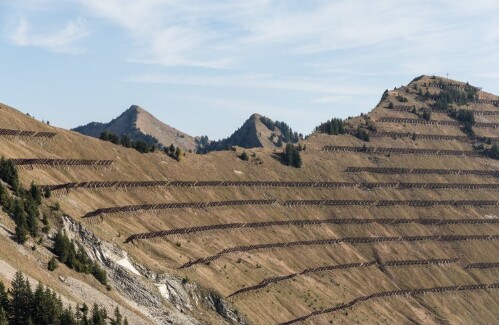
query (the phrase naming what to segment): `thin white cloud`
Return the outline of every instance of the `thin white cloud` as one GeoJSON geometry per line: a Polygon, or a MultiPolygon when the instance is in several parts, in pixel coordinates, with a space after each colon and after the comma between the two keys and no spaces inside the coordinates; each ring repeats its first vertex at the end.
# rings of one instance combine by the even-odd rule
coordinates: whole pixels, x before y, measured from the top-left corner
{"type": "Polygon", "coordinates": [[[320,97],[312,100],[311,103],[316,104],[321,104],[340,103],[344,103],[353,101],[351,96],[343,96],[339,95],[341,96],[330,96],[320,97]]]}
{"type": "Polygon", "coordinates": [[[20,46],[24,46],[39,47],[52,52],[71,54],[79,54],[83,50],[76,46],[76,42],[88,35],[85,19],[81,18],[67,22],[63,28],[54,32],[45,34],[33,33],[29,23],[25,18],[20,18],[17,27],[8,36],[9,40],[14,44],[20,46]]]}
{"type": "Polygon", "coordinates": [[[278,0],[230,1],[223,0],[213,1],[193,0],[189,1],[169,0],[150,0],[146,1],[124,0],[73,0],[90,16],[105,20],[125,30],[134,42],[125,57],[130,61],[167,66],[177,66],[182,65],[215,68],[245,68],[266,59],[271,60],[296,56],[306,58],[310,55],[324,52],[363,49],[365,53],[372,53],[376,56],[409,61],[422,53],[431,52],[442,56],[465,49],[467,43],[476,39],[476,35],[486,33],[487,44],[497,40],[497,33],[488,28],[495,17],[489,13],[499,10],[498,2],[494,0],[478,0],[472,4],[465,0],[439,0],[401,3],[397,0],[370,1],[366,0],[344,0],[332,1],[312,0],[305,2],[298,2],[278,0]],[[454,25],[449,22],[477,19],[482,15],[487,17],[476,22],[454,25]],[[385,44],[384,52],[373,50],[369,47],[385,44]]]}
{"type": "Polygon", "coordinates": [[[277,77],[267,74],[253,74],[241,75],[219,76],[206,76],[208,77],[193,75],[153,74],[143,74],[129,77],[124,81],[137,83],[152,84],[161,84],[182,85],[212,87],[235,88],[244,88],[267,89],[304,92],[309,93],[356,95],[362,95],[377,94],[378,90],[373,88],[357,86],[352,87],[344,86],[340,86],[324,79],[304,78],[291,78],[277,77]]]}
{"type": "Polygon", "coordinates": [[[104,19],[128,32],[133,41],[134,45],[127,57],[129,61],[166,66],[176,66],[181,65],[217,68],[227,68],[232,66],[232,59],[225,55],[220,55],[227,40],[226,30],[220,29],[210,25],[217,19],[222,21],[233,12],[237,12],[237,6],[229,3],[221,5],[194,1],[189,3],[173,0],[154,0],[146,1],[124,0],[75,0],[92,16],[104,19]]]}

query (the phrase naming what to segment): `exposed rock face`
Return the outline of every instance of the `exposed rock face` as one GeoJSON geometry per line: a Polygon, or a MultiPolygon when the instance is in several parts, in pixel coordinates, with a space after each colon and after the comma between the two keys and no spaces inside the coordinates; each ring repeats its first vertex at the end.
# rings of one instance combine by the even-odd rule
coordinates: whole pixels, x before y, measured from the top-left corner
{"type": "Polygon", "coordinates": [[[108,123],[92,122],[86,125],[77,127],[72,130],[93,137],[99,137],[103,131],[108,131],[116,134],[119,136],[128,135],[132,141],[142,140],[148,142],[149,144],[158,143],[164,146],[168,146],[172,144],[180,147],[185,150],[195,150],[196,146],[195,138],[180,131],[160,121],[144,109],[133,104],[129,109],[124,112],[119,116],[108,123]]]}
{"type": "Polygon", "coordinates": [[[188,283],[181,278],[165,274],[158,274],[131,260],[126,252],[115,245],[101,240],[81,224],[68,217],[63,217],[63,225],[68,236],[84,248],[91,259],[99,261],[104,266],[113,285],[120,293],[156,324],[177,324],[196,325],[201,323],[189,314],[196,309],[211,309],[220,316],[220,324],[247,324],[230,305],[225,302],[217,295],[207,291],[192,283],[188,283]]]}

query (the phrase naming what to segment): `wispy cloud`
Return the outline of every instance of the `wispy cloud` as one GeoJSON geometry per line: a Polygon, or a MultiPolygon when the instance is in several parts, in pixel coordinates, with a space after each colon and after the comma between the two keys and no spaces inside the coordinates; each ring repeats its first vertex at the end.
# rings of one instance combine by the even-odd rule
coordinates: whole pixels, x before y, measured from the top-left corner
{"type": "Polygon", "coordinates": [[[225,18],[233,11],[237,13],[237,7],[229,3],[225,4],[210,3],[198,1],[186,2],[171,0],[155,0],[145,1],[123,0],[76,0],[86,11],[90,16],[102,18],[127,31],[132,39],[135,45],[126,58],[131,61],[166,66],[175,66],[182,65],[215,68],[226,68],[231,66],[231,58],[222,54],[225,41],[230,37],[227,30],[213,25],[217,23],[226,24],[225,18]]]}
{"type": "Polygon", "coordinates": [[[88,35],[85,19],[81,18],[67,22],[63,28],[54,32],[42,34],[32,32],[29,22],[25,18],[20,18],[16,28],[8,35],[9,40],[14,44],[20,46],[26,46],[39,47],[49,51],[58,53],[75,54],[82,53],[83,50],[76,45],[76,42],[88,35]]]}
{"type": "Polygon", "coordinates": [[[151,84],[163,84],[182,85],[212,87],[235,88],[248,88],[296,91],[310,93],[333,94],[356,95],[377,94],[377,90],[372,88],[359,86],[347,87],[349,86],[340,86],[326,79],[306,78],[277,77],[269,74],[255,74],[220,76],[175,75],[171,74],[141,74],[143,75],[130,76],[125,80],[129,82],[151,84]]]}
{"type": "Polygon", "coordinates": [[[351,96],[327,96],[323,97],[320,97],[312,100],[311,103],[316,104],[321,104],[340,103],[351,102],[352,98],[351,96]]]}

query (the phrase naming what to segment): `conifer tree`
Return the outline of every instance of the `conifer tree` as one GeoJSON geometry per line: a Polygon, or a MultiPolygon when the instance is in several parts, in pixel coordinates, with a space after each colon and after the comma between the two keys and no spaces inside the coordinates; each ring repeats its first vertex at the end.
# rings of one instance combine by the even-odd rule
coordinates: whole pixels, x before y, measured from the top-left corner
{"type": "Polygon", "coordinates": [[[293,160],[293,153],[295,149],[293,145],[289,143],[288,143],[285,148],[285,151],[283,157],[283,161],[285,165],[291,165],[293,160]]]}
{"type": "Polygon", "coordinates": [[[18,192],[19,188],[19,182],[18,173],[16,168],[12,160],[6,159],[3,157],[1,158],[0,159],[0,179],[2,180],[11,186],[14,192],[18,192]]]}
{"type": "Polygon", "coordinates": [[[31,289],[27,286],[27,282],[22,274],[19,270],[15,275],[15,276],[11,283],[12,287],[10,291],[11,298],[10,309],[10,313],[12,317],[11,325],[27,325],[30,317],[30,313],[26,306],[31,306],[31,289]]]}
{"type": "Polygon", "coordinates": [[[3,282],[0,281],[0,308],[3,308],[5,312],[6,312],[9,306],[8,296],[4,286],[3,282]]]}
{"type": "Polygon", "coordinates": [[[60,322],[61,325],[77,325],[75,319],[71,306],[68,306],[70,307],[66,309],[62,312],[60,322]]]}
{"type": "Polygon", "coordinates": [[[497,142],[492,145],[493,146],[489,149],[488,153],[490,158],[495,159],[499,159],[499,146],[497,142]]]}
{"type": "Polygon", "coordinates": [[[0,306],[0,325],[8,325],[8,321],[6,313],[3,307],[0,306]]]}
{"type": "Polygon", "coordinates": [[[38,234],[38,223],[39,215],[38,204],[30,197],[28,197],[25,202],[25,209],[27,213],[26,218],[26,225],[28,230],[31,235],[31,236],[36,237],[38,234]]]}
{"type": "Polygon", "coordinates": [[[247,153],[245,152],[247,151],[245,151],[241,154],[240,159],[244,161],[248,161],[249,159],[249,157],[247,153]]]}
{"type": "Polygon", "coordinates": [[[104,309],[100,309],[98,305],[95,303],[92,309],[92,315],[91,319],[92,321],[92,325],[106,325],[106,321],[107,315],[106,311],[104,309]]]}
{"type": "Polygon", "coordinates": [[[113,325],[123,325],[123,319],[122,315],[121,315],[118,307],[116,307],[114,313],[114,315],[115,319],[110,323],[113,325]]]}
{"type": "Polygon", "coordinates": [[[28,234],[27,216],[25,211],[23,202],[19,199],[15,199],[13,209],[13,216],[15,224],[16,224],[15,231],[17,241],[22,244],[26,242],[28,234]]]}
{"type": "Polygon", "coordinates": [[[0,184],[0,205],[8,210],[11,208],[11,201],[10,196],[6,187],[1,183],[0,184]]]}
{"type": "Polygon", "coordinates": [[[300,155],[300,151],[295,149],[293,153],[292,160],[292,165],[297,168],[301,168],[302,164],[302,160],[300,155]]]}
{"type": "Polygon", "coordinates": [[[30,191],[29,191],[31,196],[33,199],[38,205],[41,204],[42,198],[42,193],[39,187],[37,186],[32,182],[31,184],[30,191]]]}
{"type": "Polygon", "coordinates": [[[84,303],[82,306],[81,311],[82,314],[81,325],[91,325],[91,324],[88,313],[89,311],[89,310],[88,306],[84,303]]]}
{"type": "Polygon", "coordinates": [[[168,152],[170,156],[174,156],[175,152],[175,146],[172,144],[171,144],[168,149],[168,152]]]}
{"type": "Polygon", "coordinates": [[[47,187],[44,191],[44,197],[46,198],[50,198],[51,196],[51,190],[48,188],[47,187]]]}
{"type": "Polygon", "coordinates": [[[128,135],[123,135],[121,138],[121,145],[127,148],[130,148],[131,147],[131,143],[130,139],[128,135]]]}
{"type": "Polygon", "coordinates": [[[59,258],[59,259],[62,263],[66,263],[68,258],[70,248],[70,244],[69,240],[65,234],[61,231],[59,231],[56,235],[54,239],[54,252],[59,258]]]}
{"type": "Polygon", "coordinates": [[[119,325],[128,324],[126,317],[124,321],[118,309],[115,310],[115,319],[108,318],[107,313],[105,309],[100,307],[95,304],[89,321],[88,308],[85,304],[74,312],[71,306],[64,308],[61,297],[49,288],[44,286],[40,282],[33,293],[27,279],[21,272],[17,272],[12,281],[12,288],[7,295],[2,283],[0,281],[0,325],[106,325],[108,319],[113,324],[119,325]]]}
{"type": "Polygon", "coordinates": [[[49,261],[47,266],[49,271],[53,271],[58,267],[57,260],[55,257],[52,257],[49,261]]]}

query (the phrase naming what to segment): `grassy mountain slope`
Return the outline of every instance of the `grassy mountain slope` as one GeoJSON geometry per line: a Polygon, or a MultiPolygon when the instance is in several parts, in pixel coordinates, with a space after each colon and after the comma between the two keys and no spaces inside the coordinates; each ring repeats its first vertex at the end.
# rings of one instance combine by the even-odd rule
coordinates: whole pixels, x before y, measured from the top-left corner
{"type": "MultiPolygon", "coordinates": [[[[78,189],[56,193],[49,203],[60,202],[62,210],[96,234],[102,240],[115,245],[126,252],[133,263],[143,266],[142,274],[149,272],[172,275],[182,279],[182,287],[200,285],[203,292],[217,294],[229,310],[237,310],[237,317],[229,317],[218,308],[218,313],[193,299],[182,311],[203,323],[233,322],[259,324],[282,323],[382,291],[493,283],[498,282],[499,268],[465,269],[468,264],[482,262],[498,262],[499,242],[486,240],[398,242],[298,246],[255,250],[226,254],[216,260],[180,270],[184,263],[216,254],[230,247],[269,243],[278,243],[352,237],[458,235],[498,235],[499,224],[482,224],[427,225],[415,223],[393,224],[329,224],[226,229],[124,243],[131,234],[186,227],[233,223],[351,218],[362,219],[397,218],[453,220],[461,219],[493,220],[499,217],[498,206],[456,206],[452,205],[425,207],[411,206],[306,206],[288,207],[281,203],[286,200],[497,200],[497,190],[409,188],[366,188],[361,186],[348,188],[288,187],[185,187],[78,189]],[[92,219],[81,218],[88,212],[104,207],[173,202],[200,202],[248,199],[277,199],[274,205],[161,210],[106,214],[92,219]],[[394,260],[454,259],[459,260],[448,265],[411,265],[392,267],[369,266],[307,273],[244,294],[228,297],[237,290],[257,284],[267,278],[297,273],[314,267],[372,261],[382,264],[394,260]]],[[[406,175],[344,172],[347,167],[392,167],[415,168],[499,170],[499,161],[484,157],[383,154],[357,152],[326,152],[321,149],[326,145],[467,150],[480,150],[474,141],[432,140],[373,136],[368,143],[348,134],[334,136],[316,133],[303,141],[307,149],[302,151],[303,167],[299,169],[284,166],[275,151],[260,142],[260,148],[250,149],[263,163],[259,164],[239,159],[240,150],[213,152],[206,155],[187,154],[179,163],[160,152],[144,154],[79,134],[45,125],[3,105],[0,109],[0,128],[39,130],[54,130],[59,134],[50,140],[1,139],[0,154],[10,158],[44,157],[86,159],[111,159],[115,161],[110,168],[30,168],[20,171],[23,184],[56,184],[72,182],[132,180],[216,180],[334,182],[377,182],[497,184],[498,178],[472,175],[406,175]]],[[[380,298],[360,302],[353,307],[308,318],[305,322],[342,324],[363,323],[375,324],[412,323],[492,324],[499,323],[497,289],[473,291],[457,291],[452,294],[432,294],[409,297],[380,298]]],[[[389,109],[389,103],[428,108],[435,102],[419,95],[419,88],[436,95],[441,89],[423,86],[438,81],[448,84],[465,85],[456,81],[424,76],[404,87],[389,91],[369,115],[345,121],[351,129],[372,124],[377,131],[449,135],[465,135],[459,126],[450,126],[380,122],[382,117],[422,118],[413,113],[389,109]],[[404,96],[407,100],[400,103],[397,96],[404,96]]],[[[498,111],[495,105],[470,102],[459,107],[479,111],[498,111]]],[[[473,128],[479,136],[499,137],[498,128],[473,128]]],[[[499,115],[475,116],[478,122],[499,123],[499,115]]],[[[164,294],[164,305],[171,313],[176,309],[172,295],[164,294]]],[[[19,256],[13,244],[0,260],[19,256]]],[[[432,112],[432,120],[454,120],[446,114],[432,112]]],[[[498,99],[494,95],[478,92],[479,99],[498,99]]],[[[33,274],[44,265],[33,265],[25,272],[33,274]]]]}

